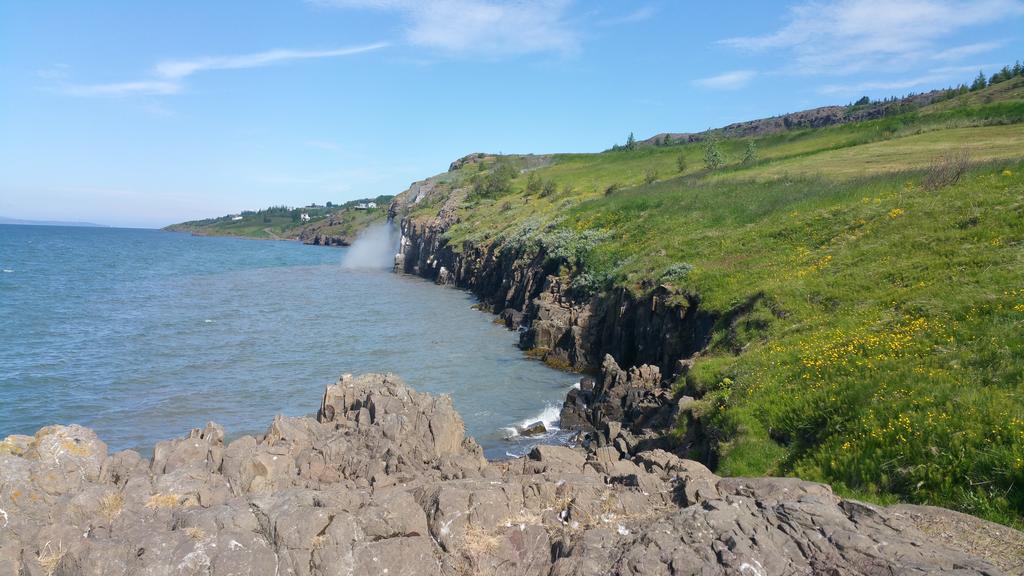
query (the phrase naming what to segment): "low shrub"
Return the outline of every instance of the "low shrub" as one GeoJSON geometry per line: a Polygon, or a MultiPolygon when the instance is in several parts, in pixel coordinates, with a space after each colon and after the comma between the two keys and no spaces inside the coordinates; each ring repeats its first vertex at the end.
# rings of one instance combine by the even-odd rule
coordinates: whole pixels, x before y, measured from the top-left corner
{"type": "Polygon", "coordinates": [[[965,148],[942,155],[935,159],[926,171],[922,184],[926,190],[932,191],[956,184],[968,169],[970,165],[969,153],[965,148]]]}

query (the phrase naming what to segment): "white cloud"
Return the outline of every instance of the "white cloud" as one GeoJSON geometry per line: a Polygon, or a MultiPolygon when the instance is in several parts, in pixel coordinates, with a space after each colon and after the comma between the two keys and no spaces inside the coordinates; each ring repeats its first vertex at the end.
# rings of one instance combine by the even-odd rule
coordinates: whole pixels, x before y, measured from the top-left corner
{"type": "MultiPolygon", "coordinates": [[[[805,2],[792,7],[789,12],[787,25],[769,35],[731,38],[721,42],[728,46],[751,51],[788,50],[793,54],[792,72],[812,74],[850,74],[862,71],[888,71],[904,69],[941,53],[939,41],[965,28],[994,22],[1024,15],[1024,2],[1017,0],[977,0],[970,2],[955,0],[910,0],[898,2],[879,2],[872,0],[841,0],[833,2],[805,2]]],[[[962,47],[961,53],[947,52],[947,59],[980,53],[993,47],[989,42],[962,47]]]]}
{"type": "Polygon", "coordinates": [[[36,70],[36,76],[45,80],[61,80],[67,76],[69,67],[67,64],[59,63],[44,69],[36,70]]]}
{"type": "Polygon", "coordinates": [[[315,4],[344,8],[372,9],[399,13],[408,22],[405,34],[407,42],[415,45],[440,49],[455,54],[509,55],[542,52],[571,52],[577,48],[577,35],[564,20],[569,0],[338,0],[309,0],[315,4]]]}
{"type": "Polygon", "coordinates": [[[259,67],[286,61],[338,57],[351,55],[370,51],[386,47],[387,43],[378,43],[369,45],[329,50],[309,51],[281,49],[249,54],[230,56],[204,57],[188,60],[171,60],[158,63],[155,69],[156,75],[168,79],[180,79],[202,71],[226,69],[238,69],[259,67]]]}
{"type": "Polygon", "coordinates": [[[276,63],[299,60],[342,57],[380,49],[386,47],[386,42],[367,45],[327,50],[298,50],[280,49],[248,54],[224,56],[208,56],[185,60],[166,60],[157,64],[149,78],[140,80],[110,83],[78,85],[65,86],[65,92],[79,96],[170,95],[180,92],[183,87],[183,80],[199,72],[215,70],[254,68],[271,65],[276,63]]]}
{"type": "Polygon", "coordinates": [[[992,51],[1003,44],[1000,42],[982,42],[972,44],[957,46],[939,51],[932,55],[932,59],[948,61],[954,61],[992,51]]]}
{"type": "Polygon", "coordinates": [[[648,5],[649,6],[644,6],[628,14],[620,19],[621,22],[638,22],[648,20],[658,13],[656,8],[648,5]]]}
{"type": "Polygon", "coordinates": [[[181,89],[181,84],[175,81],[153,80],[143,80],[141,81],[133,81],[101,84],[79,85],[71,85],[66,88],[67,93],[77,96],[120,96],[136,94],[143,95],[166,95],[178,93],[181,89]]]}
{"type": "Polygon", "coordinates": [[[909,78],[889,81],[870,81],[848,84],[831,84],[820,87],[818,91],[823,94],[838,94],[852,96],[860,96],[870,92],[883,91],[902,91],[914,88],[932,89],[942,85],[957,85],[982,69],[995,68],[991,65],[979,64],[966,66],[946,67],[931,70],[925,74],[909,78]]]}
{"type": "Polygon", "coordinates": [[[630,24],[648,20],[658,13],[658,9],[651,5],[646,5],[620,16],[607,18],[598,22],[598,25],[605,26],[614,26],[624,24],[630,24]]]}
{"type": "Polygon", "coordinates": [[[695,80],[693,83],[700,87],[718,90],[736,90],[744,87],[758,74],[754,71],[750,70],[736,70],[705,78],[695,80]]]}

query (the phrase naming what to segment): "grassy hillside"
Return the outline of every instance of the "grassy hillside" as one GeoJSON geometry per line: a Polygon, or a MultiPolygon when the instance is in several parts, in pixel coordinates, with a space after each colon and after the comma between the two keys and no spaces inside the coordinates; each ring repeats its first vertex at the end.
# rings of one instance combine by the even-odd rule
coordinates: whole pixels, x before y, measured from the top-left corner
{"type": "Polygon", "coordinates": [[[340,205],[297,208],[285,207],[272,207],[256,211],[240,212],[241,220],[234,220],[235,215],[228,215],[216,218],[185,222],[168,226],[165,230],[213,236],[227,236],[263,239],[298,239],[306,230],[346,238],[354,238],[360,230],[375,222],[383,221],[386,217],[387,207],[393,196],[380,196],[374,199],[354,200],[340,205]],[[374,201],[378,207],[370,210],[356,210],[355,205],[374,201]],[[302,213],[309,214],[309,222],[301,222],[302,213]]]}
{"type": "MultiPolygon", "coordinates": [[[[721,315],[709,346],[680,387],[700,397],[700,416],[717,442],[719,471],[733,475],[795,474],[832,483],[842,492],[874,500],[902,499],[948,506],[1018,526],[1024,516],[1024,79],[1018,78],[895,116],[821,129],[784,132],[751,140],[722,140],[713,147],[725,162],[715,170],[705,165],[710,146],[702,142],[585,154],[554,155],[541,163],[511,156],[468,165],[438,180],[438,190],[459,200],[458,221],[447,233],[453,247],[494,242],[502,249],[529,253],[541,245],[564,261],[562,272],[580,296],[619,285],[641,293],[662,282],[701,296],[702,306],[721,315]]],[[[419,204],[413,217],[433,217],[443,197],[419,204]]]]}

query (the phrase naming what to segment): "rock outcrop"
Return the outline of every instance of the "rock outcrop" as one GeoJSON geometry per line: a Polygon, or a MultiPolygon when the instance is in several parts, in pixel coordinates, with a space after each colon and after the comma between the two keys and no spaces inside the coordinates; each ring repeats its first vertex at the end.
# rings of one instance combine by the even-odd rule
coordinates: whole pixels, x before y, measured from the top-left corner
{"type": "Polygon", "coordinates": [[[671,387],[662,382],[660,370],[655,366],[643,365],[625,370],[619,367],[611,355],[606,355],[596,381],[589,378],[582,379],[579,387],[569,391],[561,411],[560,420],[563,427],[596,433],[591,437],[602,443],[615,443],[622,432],[626,433],[621,440],[631,447],[622,453],[632,452],[637,443],[636,435],[648,439],[660,437],[663,430],[672,425],[676,415],[676,405],[671,387]]]}
{"type": "MultiPolygon", "coordinates": [[[[760,293],[724,312],[707,311],[699,295],[681,291],[669,284],[649,285],[641,295],[619,286],[584,298],[572,291],[560,269],[564,263],[548,256],[543,244],[530,252],[496,242],[452,246],[445,233],[459,221],[458,208],[465,200],[469,189],[454,188],[437,177],[416,183],[395,198],[389,208],[389,218],[401,221],[401,243],[394,270],[470,291],[480,299],[482,309],[493,311],[507,328],[519,331],[519,347],[554,367],[597,375],[597,381],[583,380],[580,388],[569,393],[561,413],[561,428],[584,431],[583,443],[628,456],[650,448],[667,449],[713,466],[717,460],[718,435],[704,425],[691,397],[677,397],[669,383],[677,382],[708,343],[713,328],[730,331],[760,304],[768,305],[760,293]],[[440,206],[433,217],[406,217],[421,205],[440,206]],[[686,424],[684,438],[664,434],[681,422],[686,424]]],[[[483,158],[472,154],[454,163],[452,169],[483,158]]]]}
{"type": "Polygon", "coordinates": [[[349,246],[354,240],[356,231],[348,229],[336,215],[332,215],[326,219],[311,223],[303,227],[298,236],[298,240],[308,245],[333,246],[349,246]]]}
{"type": "MultiPolygon", "coordinates": [[[[131,451],[112,453],[90,430],[77,426],[50,426],[31,437],[10,437],[0,443],[0,576],[145,574],[150,575],[505,574],[509,575],[806,574],[1020,574],[1024,534],[958,513],[908,505],[885,508],[838,498],[827,486],[786,478],[719,478],[702,465],[658,449],[620,451],[610,446],[538,446],[527,458],[487,463],[447,398],[416,393],[392,375],[345,376],[325,392],[316,418],[276,418],[264,435],[225,442],[225,432],[213,423],[180,439],[158,443],[150,461],[131,451]]],[[[654,370],[624,372],[609,363],[593,406],[611,410],[624,407],[619,387],[647,387],[654,370]]]]}
{"type": "MultiPolygon", "coordinates": [[[[648,294],[639,296],[621,288],[582,299],[569,293],[562,279],[556,275],[558,264],[547,261],[544,250],[529,257],[494,246],[466,245],[456,252],[443,235],[456,220],[455,209],[464,197],[459,192],[451,192],[435,218],[429,220],[401,219],[402,239],[395,267],[399,271],[471,291],[511,329],[521,329],[520,346],[554,366],[585,372],[597,372],[605,355],[610,354],[623,366],[650,364],[658,367],[666,378],[672,376],[678,367],[678,362],[703,349],[717,317],[704,311],[698,296],[678,293],[669,285],[653,287],[648,294]]],[[[417,183],[393,202],[391,212],[396,218],[407,208],[428,197],[433,191],[429,184],[417,183]]]]}
{"type": "Polygon", "coordinates": [[[733,138],[754,137],[780,133],[788,130],[809,129],[873,120],[892,115],[905,113],[910,110],[936,102],[948,94],[946,90],[934,90],[926,93],[910,95],[897,100],[877,102],[855,106],[825,106],[777,116],[730,124],[721,128],[699,133],[661,133],[637,143],[642,146],[652,146],[662,144],[667,136],[672,143],[691,142],[700,142],[706,139],[708,132],[713,133],[720,137],[733,138]]]}

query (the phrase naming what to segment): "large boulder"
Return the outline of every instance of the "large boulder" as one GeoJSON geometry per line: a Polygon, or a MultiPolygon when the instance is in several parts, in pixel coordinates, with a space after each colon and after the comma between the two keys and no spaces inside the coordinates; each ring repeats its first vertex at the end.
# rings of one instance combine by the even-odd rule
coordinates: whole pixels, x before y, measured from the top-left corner
{"type": "Polygon", "coordinates": [[[335,384],[326,389],[318,415],[318,421],[326,423],[346,420],[365,427],[375,426],[380,429],[384,437],[421,461],[426,461],[443,456],[457,454],[466,449],[464,424],[447,396],[433,396],[416,393],[393,374],[356,377],[345,375],[335,384]]]}
{"type": "Polygon", "coordinates": [[[517,433],[521,436],[537,436],[545,434],[548,430],[543,421],[536,421],[536,422],[519,427],[517,427],[517,433]]]}
{"type": "Polygon", "coordinates": [[[101,441],[92,430],[76,425],[69,426],[48,426],[39,430],[31,443],[24,452],[24,458],[34,463],[33,472],[35,483],[47,493],[57,495],[75,491],[81,488],[85,483],[98,481],[107,453],[106,444],[101,441]]]}

